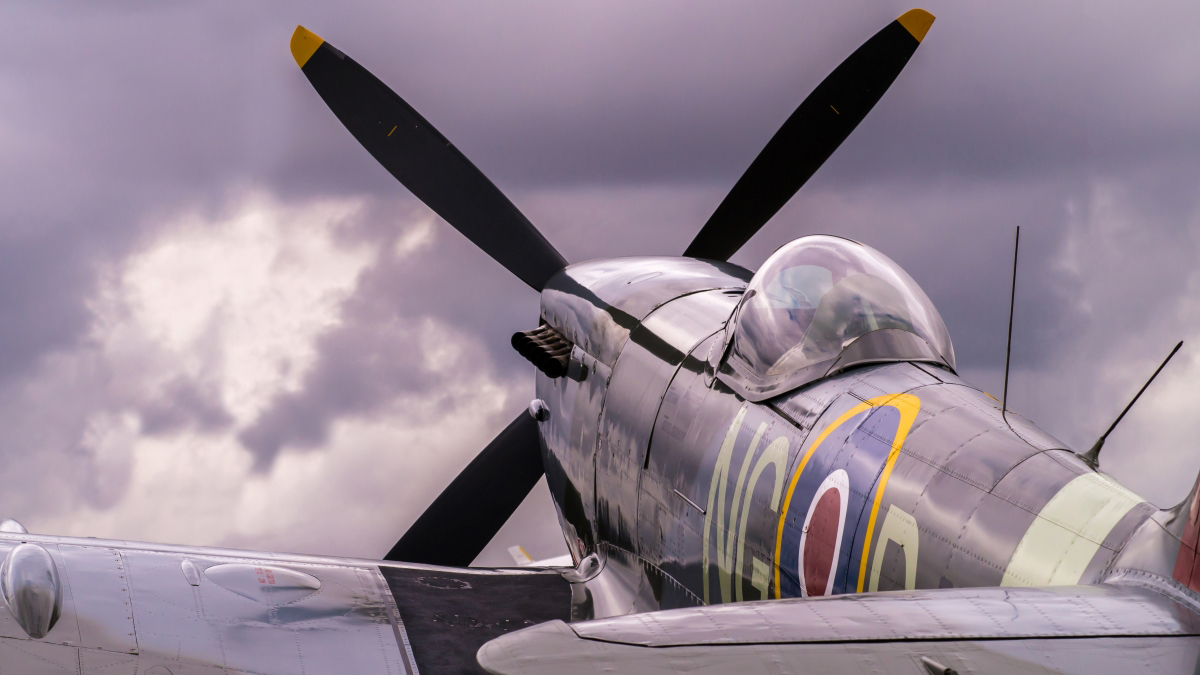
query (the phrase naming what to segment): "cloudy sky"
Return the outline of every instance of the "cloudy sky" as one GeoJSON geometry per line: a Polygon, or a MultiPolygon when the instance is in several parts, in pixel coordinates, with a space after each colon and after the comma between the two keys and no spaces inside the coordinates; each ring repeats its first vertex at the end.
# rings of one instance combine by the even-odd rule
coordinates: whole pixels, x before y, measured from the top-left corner
{"type": "MultiPolygon", "coordinates": [[[[287,45],[295,24],[303,24],[358,60],[401,94],[496,182],[569,260],[681,252],[749,162],[807,93],[861,42],[910,6],[897,2],[405,2],[3,3],[0,71],[0,512],[40,532],[375,557],[384,553],[436,494],[530,400],[533,369],[508,347],[508,335],[536,323],[537,297],[397,185],[341,127],[294,64],[287,45]]],[[[754,269],[776,246],[805,233],[832,233],[868,242],[904,266],[940,308],[952,334],[962,374],[994,394],[1000,391],[1013,229],[1022,226],[1023,244],[1013,345],[1012,406],[1076,449],[1086,449],[1179,338],[1185,348],[1105,447],[1102,468],[1161,506],[1181,499],[1200,467],[1200,35],[1200,6],[1193,2],[956,2],[933,0],[924,6],[939,17],[923,45],[881,103],[812,181],[733,260],[754,269]]],[[[545,488],[540,486],[477,562],[506,564],[505,547],[520,542],[537,557],[564,552],[545,488]]]]}

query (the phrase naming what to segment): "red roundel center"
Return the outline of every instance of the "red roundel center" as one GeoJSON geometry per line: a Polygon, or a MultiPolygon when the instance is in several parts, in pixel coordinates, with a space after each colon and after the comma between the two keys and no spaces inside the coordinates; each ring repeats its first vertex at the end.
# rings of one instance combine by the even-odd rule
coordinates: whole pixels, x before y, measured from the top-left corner
{"type": "Polygon", "coordinates": [[[835,563],[834,558],[841,510],[839,489],[827,489],[819,499],[810,518],[803,551],[803,575],[806,593],[810,596],[824,596],[835,563]]]}

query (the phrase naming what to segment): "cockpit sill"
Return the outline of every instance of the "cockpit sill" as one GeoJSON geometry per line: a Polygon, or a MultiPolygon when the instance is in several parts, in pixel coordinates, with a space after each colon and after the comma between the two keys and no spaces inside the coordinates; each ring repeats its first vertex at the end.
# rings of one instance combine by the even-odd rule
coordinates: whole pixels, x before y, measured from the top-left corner
{"type": "Polygon", "coordinates": [[[757,403],[786,393],[802,386],[856,367],[885,363],[908,362],[924,363],[943,368],[954,374],[958,373],[924,339],[910,332],[893,329],[880,329],[850,340],[837,356],[811,365],[779,378],[763,380],[737,360],[725,358],[721,361],[716,377],[746,400],[757,403]]]}

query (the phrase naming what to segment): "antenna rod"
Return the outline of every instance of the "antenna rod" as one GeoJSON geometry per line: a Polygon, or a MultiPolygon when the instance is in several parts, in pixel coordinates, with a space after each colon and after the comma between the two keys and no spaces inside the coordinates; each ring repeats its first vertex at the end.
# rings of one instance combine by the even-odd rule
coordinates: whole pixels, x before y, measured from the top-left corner
{"type": "Polygon", "coordinates": [[[1011,350],[1011,346],[1013,319],[1015,303],[1015,292],[1017,269],[1017,264],[1019,249],[1019,237],[1020,229],[1017,225],[1016,232],[1016,238],[1014,246],[1014,258],[1013,265],[1012,284],[1010,298],[1010,314],[1008,324],[1008,331],[1006,347],[1006,354],[1003,389],[1002,400],[1002,416],[1006,421],[1007,403],[1007,396],[1011,350]]]}
{"type": "Polygon", "coordinates": [[[1089,450],[1080,457],[1094,468],[1098,465],[1098,455],[1107,438],[1148,387],[1182,346],[1182,339],[1154,372],[1112,424],[1089,450]]]}

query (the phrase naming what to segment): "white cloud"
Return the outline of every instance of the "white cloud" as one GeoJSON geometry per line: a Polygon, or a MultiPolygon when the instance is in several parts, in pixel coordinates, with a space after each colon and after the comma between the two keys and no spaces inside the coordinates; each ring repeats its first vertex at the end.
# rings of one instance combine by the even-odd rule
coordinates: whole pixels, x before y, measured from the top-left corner
{"type": "MultiPolygon", "coordinates": [[[[227,545],[372,557],[381,555],[464,464],[506,423],[512,406],[511,385],[493,375],[475,339],[432,317],[410,316],[388,334],[398,341],[397,357],[414,350],[420,367],[438,376],[432,388],[398,393],[372,413],[336,418],[324,445],[302,452],[283,451],[265,473],[253,470],[253,458],[236,437],[276,396],[299,389],[317,357],[317,341],[329,331],[344,328],[341,305],[356,292],[356,282],[388,246],[395,259],[418,255],[435,239],[432,219],[415,215],[395,240],[345,242],[337,233],[362,216],[363,204],[354,200],[319,200],[288,206],[259,191],[235,200],[226,214],[214,218],[190,212],[161,227],[144,248],[120,261],[91,303],[94,318],[89,339],[76,350],[49,358],[21,396],[24,405],[60,397],[63,419],[77,419],[78,434],[65,433],[46,458],[44,470],[73,456],[79,473],[60,477],[79,498],[36,504],[4,504],[36,531],[194,544],[227,545]],[[218,424],[189,422],[187,409],[171,424],[147,425],[153,411],[177,391],[191,392],[183,407],[215,407],[218,424]]],[[[534,520],[547,523],[544,502],[534,520]]]]}
{"type": "Polygon", "coordinates": [[[111,361],[143,358],[148,347],[163,355],[155,370],[160,377],[179,375],[219,380],[222,401],[238,422],[249,422],[279,390],[295,389],[316,356],[312,343],[319,334],[337,323],[340,303],[352,292],[357,275],[370,263],[373,252],[366,244],[339,245],[334,242],[335,230],[363,210],[360,200],[324,200],[286,207],[260,192],[244,197],[229,216],[215,223],[196,213],[187,214],[162,229],[151,246],[123,261],[116,278],[104,289],[96,305],[95,338],[111,361]]]}

